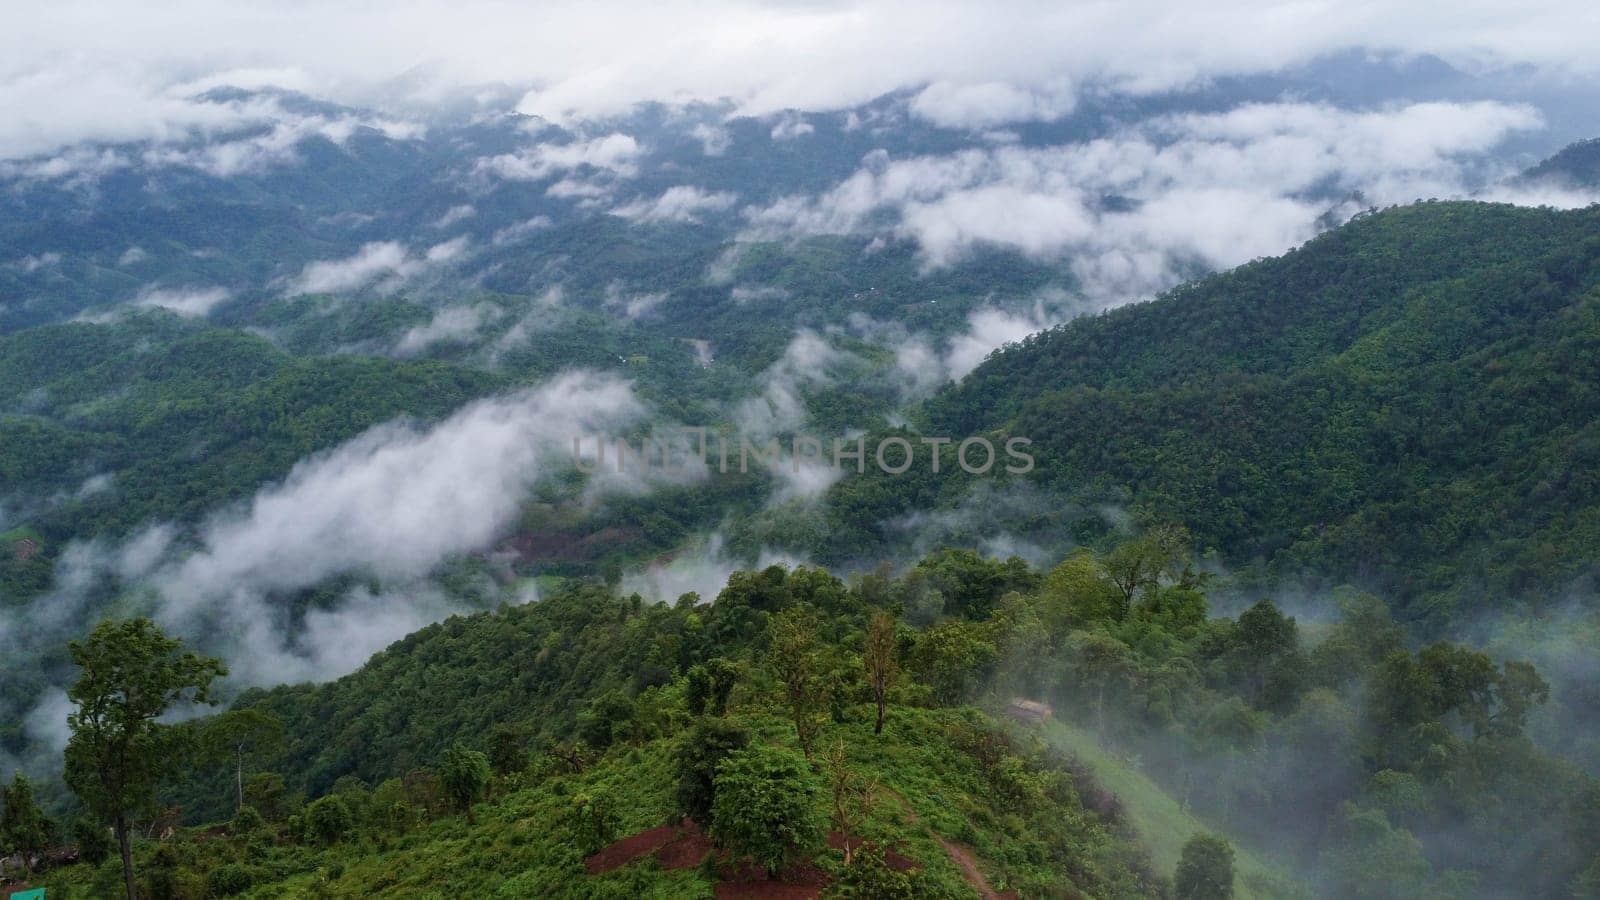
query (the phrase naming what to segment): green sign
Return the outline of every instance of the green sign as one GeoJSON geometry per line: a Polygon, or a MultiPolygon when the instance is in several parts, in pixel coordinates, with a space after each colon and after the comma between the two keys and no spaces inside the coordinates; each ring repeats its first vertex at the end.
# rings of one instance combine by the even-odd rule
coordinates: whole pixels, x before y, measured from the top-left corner
{"type": "Polygon", "coordinates": [[[45,888],[36,888],[9,894],[9,900],[45,900],[45,888]]]}

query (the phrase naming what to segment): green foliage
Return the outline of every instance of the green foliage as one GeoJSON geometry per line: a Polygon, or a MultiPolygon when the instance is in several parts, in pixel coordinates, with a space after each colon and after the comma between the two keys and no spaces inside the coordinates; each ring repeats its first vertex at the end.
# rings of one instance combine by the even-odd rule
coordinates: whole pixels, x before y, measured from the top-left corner
{"type": "Polygon", "coordinates": [[[495,726],[489,733],[487,755],[492,769],[496,774],[505,775],[520,771],[526,767],[529,759],[525,748],[526,736],[519,728],[503,723],[495,726]]]}
{"type": "Polygon", "coordinates": [[[438,765],[439,780],[451,804],[457,811],[470,813],[474,803],[481,798],[488,783],[491,771],[487,756],[458,742],[443,754],[438,765]]]}
{"type": "Polygon", "coordinates": [[[786,749],[762,745],[728,753],[718,765],[712,812],[711,835],[739,856],[749,857],[773,874],[819,850],[826,836],[826,819],[822,809],[822,790],[804,757],[786,749]]]}
{"type": "Polygon", "coordinates": [[[92,866],[97,866],[111,856],[115,849],[114,839],[106,826],[88,817],[80,817],[74,820],[72,827],[72,837],[78,848],[80,860],[92,866]]]}
{"type": "MultiPolygon", "coordinates": [[[[1186,285],[1158,300],[1077,319],[997,354],[926,406],[927,434],[1022,434],[1034,440],[1034,483],[1088,504],[1116,503],[1144,523],[1184,522],[1199,545],[1265,577],[1306,575],[1378,578],[1412,617],[1443,627],[1457,604],[1496,602],[1559,590],[1586,571],[1600,530],[1600,481],[1583,477],[1551,480],[1552,471],[1591,471],[1600,449],[1600,398],[1585,387],[1600,378],[1600,244],[1596,209],[1562,211],[1469,203],[1424,203],[1360,217],[1289,253],[1186,285]]],[[[941,484],[883,483],[851,475],[830,490],[830,521],[855,553],[879,538],[864,525],[962,496],[941,484]]]]}
{"type": "Polygon", "coordinates": [[[923,895],[916,872],[899,872],[887,865],[883,847],[868,845],[857,852],[850,863],[844,869],[836,889],[838,896],[855,900],[912,900],[923,895]]]}
{"type": "Polygon", "coordinates": [[[700,719],[682,738],[676,757],[679,780],[677,795],[679,806],[685,815],[704,826],[711,824],[715,798],[717,767],[730,753],[744,749],[749,745],[750,735],[744,727],[718,718],[700,719]]]}
{"type": "Polygon", "coordinates": [[[78,708],[67,717],[71,733],[65,752],[65,780],[90,811],[115,830],[121,850],[127,893],[134,896],[129,820],[152,805],[158,782],[177,771],[185,730],[156,721],[178,702],[208,703],[212,681],[227,672],[220,661],[183,651],[181,642],[166,636],[146,618],[120,622],[102,621],[84,641],[69,644],[70,654],[82,673],[66,695],[78,708]]]}
{"type": "Polygon", "coordinates": [[[729,696],[738,679],[739,672],[737,666],[727,659],[714,658],[690,667],[687,672],[686,700],[690,714],[696,716],[703,715],[720,716],[725,713],[729,696]]]}
{"type": "Polygon", "coordinates": [[[800,746],[807,756],[811,754],[814,737],[822,724],[830,688],[824,673],[817,633],[820,624],[814,611],[806,606],[795,604],[778,613],[770,619],[768,664],[781,687],[800,746]]]}
{"type": "Polygon", "coordinates": [[[233,817],[230,830],[235,835],[249,835],[259,831],[265,827],[265,820],[260,813],[252,806],[242,806],[233,817]]]}
{"type": "Polygon", "coordinates": [[[349,806],[341,796],[329,795],[317,799],[308,805],[304,812],[305,833],[308,839],[327,845],[336,843],[347,838],[354,824],[354,818],[349,806]]]}
{"type": "Polygon", "coordinates": [[[227,864],[212,870],[207,880],[208,888],[214,896],[230,896],[242,893],[250,888],[254,881],[254,876],[249,868],[236,864],[227,864]]]}
{"type": "Polygon", "coordinates": [[[35,802],[30,782],[18,771],[0,798],[4,808],[0,813],[0,855],[20,854],[27,871],[32,871],[32,857],[42,852],[48,846],[53,828],[52,824],[35,802]]]}
{"type": "Polygon", "coordinates": [[[616,838],[619,819],[613,799],[606,791],[578,792],[573,796],[567,815],[566,825],[573,834],[580,852],[586,855],[596,853],[616,838]]]}
{"type": "Polygon", "coordinates": [[[1229,900],[1234,894],[1234,850],[1226,840],[1211,834],[1196,834],[1185,844],[1174,877],[1175,896],[1181,900],[1229,900]]]}

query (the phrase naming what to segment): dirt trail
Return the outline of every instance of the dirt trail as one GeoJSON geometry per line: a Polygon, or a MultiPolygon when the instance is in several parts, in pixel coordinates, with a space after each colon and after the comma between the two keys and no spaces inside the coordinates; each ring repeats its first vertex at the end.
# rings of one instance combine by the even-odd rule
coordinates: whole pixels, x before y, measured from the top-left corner
{"type": "Polygon", "coordinates": [[[969,884],[975,888],[984,900],[1001,900],[1010,894],[1003,895],[992,888],[978,866],[975,858],[970,850],[935,833],[933,837],[951,858],[962,870],[969,884]]]}
{"type": "MultiPolygon", "coordinates": [[[[984,900],[1010,900],[1016,896],[1014,892],[1009,891],[1003,894],[994,890],[978,867],[976,858],[968,848],[949,840],[929,828],[928,832],[962,871],[969,884],[976,890],[984,900]]],[[[909,821],[914,824],[920,823],[920,817],[904,798],[896,794],[895,797],[906,811],[909,821]]]]}

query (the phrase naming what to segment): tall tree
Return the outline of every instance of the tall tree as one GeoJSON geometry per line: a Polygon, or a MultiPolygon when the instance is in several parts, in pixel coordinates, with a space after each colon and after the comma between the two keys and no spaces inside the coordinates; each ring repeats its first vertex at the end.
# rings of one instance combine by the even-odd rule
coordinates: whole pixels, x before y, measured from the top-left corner
{"type": "Polygon", "coordinates": [[[856,833],[862,823],[869,817],[876,802],[878,782],[860,775],[849,767],[845,746],[841,740],[825,751],[831,796],[830,816],[834,827],[841,833],[846,866],[853,862],[856,833]]]}
{"type": "Polygon", "coordinates": [[[175,728],[156,721],[175,704],[184,701],[210,704],[211,682],[227,672],[221,661],[183,651],[181,641],[169,637],[146,618],[118,622],[103,622],[83,641],[69,644],[70,655],[83,672],[67,694],[78,708],[67,718],[72,732],[65,753],[65,780],[92,813],[111,826],[119,844],[127,898],[134,900],[136,892],[131,849],[131,820],[153,804],[157,784],[174,769],[179,758],[175,728]]]}
{"type": "Polygon", "coordinates": [[[255,708],[243,708],[222,713],[204,725],[201,740],[210,759],[227,759],[233,763],[236,811],[243,808],[246,759],[274,752],[282,746],[284,738],[284,724],[278,717],[255,708]]]}
{"type": "Polygon", "coordinates": [[[771,646],[769,660],[772,670],[783,687],[799,743],[807,758],[811,757],[813,738],[821,726],[827,701],[827,685],[823,676],[817,637],[819,626],[815,615],[806,608],[797,604],[772,617],[770,625],[771,646]]]}
{"type": "Polygon", "coordinates": [[[885,610],[874,614],[868,622],[863,659],[866,677],[876,705],[875,734],[881,734],[884,724],[888,695],[898,678],[900,671],[896,658],[897,638],[894,617],[885,610]]]}
{"type": "Polygon", "coordinates": [[[458,742],[444,752],[439,765],[439,779],[453,806],[458,810],[466,813],[469,822],[473,821],[472,805],[482,796],[490,775],[490,766],[487,756],[458,742]]]}
{"type": "Polygon", "coordinates": [[[19,771],[4,792],[4,811],[0,815],[0,851],[19,854],[30,879],[33,871],[33,859],[48,847],[52,825],[34,800],[30,782],[19,771]]]}

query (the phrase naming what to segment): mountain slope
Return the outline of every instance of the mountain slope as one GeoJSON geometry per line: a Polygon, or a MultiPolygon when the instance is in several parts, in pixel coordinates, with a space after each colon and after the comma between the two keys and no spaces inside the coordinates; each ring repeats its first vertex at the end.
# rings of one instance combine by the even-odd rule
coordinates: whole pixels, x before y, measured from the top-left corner
{"type": "Polygon", "coordinates": [[[965,381],[927,404],[928,426],[945,435],[998,430],[1035,440],[1035,480],[1078,499],[1124,504],[1145,521],[1182,521],[1233,566],[1264,562],[1266,574],[1366,579],[1386,587],[1418,617],[1442,623],[1454,605],[1475,597],[1526,596],[1559,589],[1590,570],[1600,533],[1600,424],[1600,208],[1567,212],[1463,203],[1426,203],[1361,218],[1289,254],[1206,279],[1152,302],[1080,319],[995,354],[965,381]]]}

